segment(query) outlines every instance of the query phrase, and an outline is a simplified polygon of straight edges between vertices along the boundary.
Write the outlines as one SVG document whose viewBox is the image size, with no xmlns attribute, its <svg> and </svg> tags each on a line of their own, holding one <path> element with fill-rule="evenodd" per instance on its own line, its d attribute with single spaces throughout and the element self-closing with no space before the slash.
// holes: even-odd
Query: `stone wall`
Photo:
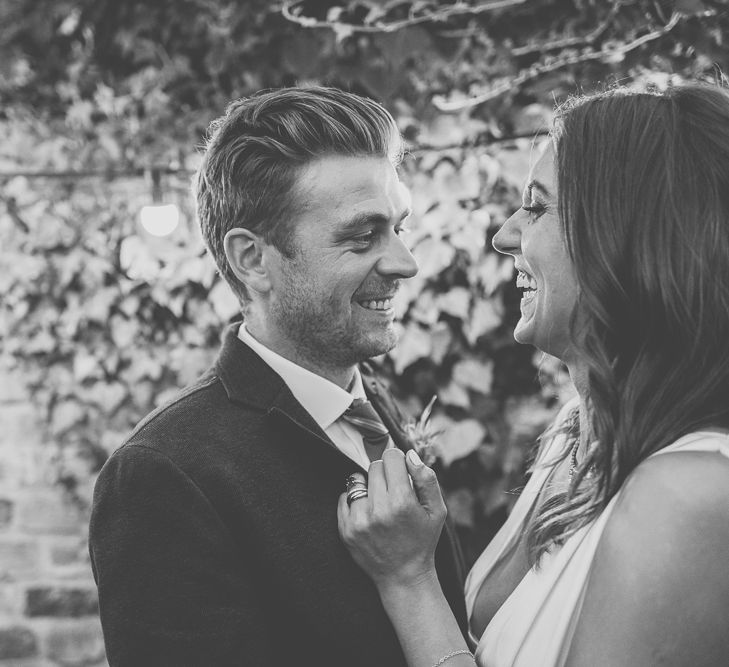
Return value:
<svg viewBox="0 0 729 667">
<path fill-rule="evenodd" d="M 101 667 L 107 665 L 98 615 L 98 602 L 87 551 L 87 515 L 65 496 L 63 489 L 53 484 L 49 463 L 51 448 L 45 446 L 42 426 L 38 411 L 24 392 L 20 379 L 0 367 L 0 667 Z M 91 484 L 82 493 L 90 494 Z"/>
</svg>

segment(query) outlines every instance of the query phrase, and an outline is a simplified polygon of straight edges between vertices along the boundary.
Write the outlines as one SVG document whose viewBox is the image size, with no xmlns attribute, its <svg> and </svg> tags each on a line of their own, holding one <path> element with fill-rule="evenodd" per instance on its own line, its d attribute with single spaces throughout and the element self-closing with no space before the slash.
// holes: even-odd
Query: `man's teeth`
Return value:
<svg viewBox="0 0 729 667">
<path fill-rule="evenodd" d="M 537 290 L 537 284 L 535 279 L 531 276 L 521 271 L 518 271 L 516 283 L 516 287 L 521 289 L 528 290 Z"/>
<path fill-rule="evenodd" d="M 392 299 L 385 299 L 381 300 L 376 300 L 364 301 L 360 302 L 360 305 L 365 308 L 375 310 L 386 310 L 392 307 Z"/>
</svg>

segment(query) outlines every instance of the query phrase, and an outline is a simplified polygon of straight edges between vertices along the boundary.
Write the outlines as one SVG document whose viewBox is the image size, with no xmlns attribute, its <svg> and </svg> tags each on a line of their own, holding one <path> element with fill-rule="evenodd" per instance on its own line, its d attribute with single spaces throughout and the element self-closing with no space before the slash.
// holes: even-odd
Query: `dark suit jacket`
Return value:
<svg viewBox="0 0 729 667">
<path fill-rule="evenodd" d="M 298 402 L 280 377 L 236 336 L 236 324 L 228 332 L 214 368 L 172 402 L 149 415 L 105 464 L 96 484 L 90 529 L 90 557 L 99 592 L 101 618 L 109 663 L 126 667 L 249 666 L 386 667 L 406 666 L 397 638 L 370 580 L 352 560 L 338 536 L 336 508 L 346 477 L 358 467 L 338 450 Z M 443 589 L 464 630 L 466 620 L 459 555 L 449 532 L 445 530 L 435 556 Z M 366 389 L 376 407 L 392 400 L 377 380 L 364 374 Z M 396 444 L 405 446 L 399 425 L 383 413 Z"/>
</svg>

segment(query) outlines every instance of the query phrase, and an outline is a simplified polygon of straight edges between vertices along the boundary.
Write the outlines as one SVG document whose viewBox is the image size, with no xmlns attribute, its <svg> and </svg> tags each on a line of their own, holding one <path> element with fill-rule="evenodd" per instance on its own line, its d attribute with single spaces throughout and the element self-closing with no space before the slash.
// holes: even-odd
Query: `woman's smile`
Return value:
<svg viewBox="0 0 729 667">
<path fill-rule="evenodd" d="M 514 257 L 517 272 L 516 285 L 522 292 L 520 304 L 521 317 L 515 328 L 514 336 L 518 342 L 531 344 L 549 354 L 563 359 L 570 346 L 569 327 L 570 316 L 577 300 L 577 288 L 572 265 L 557 212 L 558 188 L 556 177 L 553 146 L 549 143 L 531 171 L 523 195 L 522 207 L 506 221 L 492 241 L 496 250 Z"/>
</svg>

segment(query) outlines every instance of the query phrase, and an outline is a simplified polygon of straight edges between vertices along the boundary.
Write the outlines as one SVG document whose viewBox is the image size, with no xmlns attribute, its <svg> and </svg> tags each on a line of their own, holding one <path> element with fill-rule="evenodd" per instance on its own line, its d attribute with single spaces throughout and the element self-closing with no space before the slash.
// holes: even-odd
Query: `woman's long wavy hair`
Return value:
<svg viewBox="0 0 729 667">
<path fill-rule="evenodd" d="M 570 101 L 558 109 L 553 130 L 561 222 L 581 293 L 570 323 L 573 343 L 588 369 L 588 398 L 591 450 L 579 467 L 567 493 L 553 498 L 536 509 L 527 529 L 527 545 L 534 564 L 552 546 L 561 542 L 597 516 L 641 461 L 686 434 L 710 426 L 729 427 L 729 94 L 717 86 L 695 84 L 675 86 L 662 93 L 640 93 L 620 88 Z M 588 483 L 581 483 L 589 469 L 595 470 Z"/>
</svg>

